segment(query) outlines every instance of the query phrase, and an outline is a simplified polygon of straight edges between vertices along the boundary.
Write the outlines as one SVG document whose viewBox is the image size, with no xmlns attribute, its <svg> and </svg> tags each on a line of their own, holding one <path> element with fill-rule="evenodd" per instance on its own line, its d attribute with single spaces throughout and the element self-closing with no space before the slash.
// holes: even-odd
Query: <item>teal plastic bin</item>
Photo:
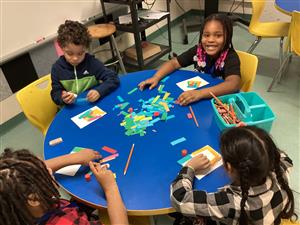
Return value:
<svg viewBox="0 0 300 225">
<path fill-rule="evenodd" d="M 237 117 L 248 125 L 253 125 L 261 128 L 269 132 L 271 130 L 273 122 L 276 117 L 272 110 L 267 104 L 257 93 L 253 92 L 240 92 L 242 93 L 232 94 L 217 97 L 224 103 L 227 104 L 232 104 Z M 218 126 L 221 130 L 232 127 L 236 127 L 236 124 L 227 124 L 222 117 L 218 112 L 217 108 L 215 106 L 215 101 L 213 98 L 211 101 L 214 110 L 216 121 Z"/>
</svg>

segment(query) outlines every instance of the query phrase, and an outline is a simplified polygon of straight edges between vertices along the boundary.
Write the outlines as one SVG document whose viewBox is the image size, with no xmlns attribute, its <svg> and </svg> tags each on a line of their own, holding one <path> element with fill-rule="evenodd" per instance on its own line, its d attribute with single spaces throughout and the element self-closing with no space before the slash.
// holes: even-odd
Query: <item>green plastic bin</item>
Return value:
<svg viewBox="0 0 300 225">
<path fill-rule="evenodd" d="M 253 92 L 240 92 L 242 93 L 231 94 L 217 97 L 224 103 L 227 104 L 232 104 L 237 117 L 248 125 L 253 125 L 261 128 L 269 132 L 271 130 L 273 122 L 276 117 L 272 110 L 267 104 L 257 93 Z M 213 98 L 211 101 L 215 116 L 218 127 L 222 130 L 232 127 L 236 127 L 236 124 L 228 124 L 224 121 L 222 117 L 218 112 L 215 106 L 215 101 Z"/>
</svg>

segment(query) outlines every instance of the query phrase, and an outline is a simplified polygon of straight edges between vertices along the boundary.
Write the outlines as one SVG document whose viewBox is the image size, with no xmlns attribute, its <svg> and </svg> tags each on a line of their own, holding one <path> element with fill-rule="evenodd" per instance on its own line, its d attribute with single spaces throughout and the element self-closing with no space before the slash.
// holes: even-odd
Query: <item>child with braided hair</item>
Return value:
<svg viewBox="0 0 300 225">
<path fill-rule="evenodd" d="M 214 93 L 216 96 L 237 92 L 240 88 L 240 83 L 241 79 L 240 70 L 240 61 L 232 43 L 233 27 L 231 19 L 226 14 L 212 14 L 206 18 L 201 28 L 200 35 L 201 40 L 199 44 L 191 48 L 180 55 L 164 63 L 152 77 L 143 81 L 138 85 L 141 90 L 148 86 L 150 90 L 158 85 L 159 81 L 169 74 L 178 69 L 192 65 L 194 65 L 195 71 L 208 74 L 214 77 L 219 77 L 225 81 L 212 87 L 204 88 L 197 90 L 191 90 L 183 92 L 177 99 L 180 105 L 184 106 L 202 99 L 211 98 L 210 92 Z"/>
<path fill-rule="evenodd" d="M 190 218 L 193 217 L 192 221 L 202 221 L 197 224 L 236 224 L 245 225 L 250 224 L 261 225 L 280 224 L 282 219 L 290 219 L 294 216 L 297 220 L 297 216 L 294 212 L 294 199 L 293 194 L 288 184 L 288 173 L 292 166 L 292 161 L 286 154 L 278 149 L 269 134 L 263 130 L 256 127 L 247 126 L 245 127 L 237 127 L 226 130 L 221 137 L 220 146 L 224 167 L 233 183 L 224 187 L 214 193 L 208 193 L 203 190 L 193 190 L 193 181 L 195 174 L 200 172 L 210 166 L 210 162 L 205 156 L 201 155 L 195 157 L 189 161 L 185 167 L 184 166 L 171 186 L 171 200 L 174 207 L 177 211 Z"/>
<path fill-rule="evenodd" d="M 112 172 L 92 161 L 100 158 L 99 153 L 90 149 L 84 149 L 79 152 L 57 157 L 44 162 L 25 149 L 14 151 L 6 148 L 0 157 L 0 225 L 11 225 L 50 225 L 101 224 L 100 221 L 88 221 L 87 215 L 76 206 L 76 203 L 70 203 L 69 201 L 61 199 L 57 189 L 58 185 L 52 176 L 52 172 L 68 165 L 79 164 L 88 164 L 103 189 L 106 196 L 108 208 L 108 213 L 112 224 L 128 224 L 126 210 L 124 206 L 115 180 Z"/>
</svg>

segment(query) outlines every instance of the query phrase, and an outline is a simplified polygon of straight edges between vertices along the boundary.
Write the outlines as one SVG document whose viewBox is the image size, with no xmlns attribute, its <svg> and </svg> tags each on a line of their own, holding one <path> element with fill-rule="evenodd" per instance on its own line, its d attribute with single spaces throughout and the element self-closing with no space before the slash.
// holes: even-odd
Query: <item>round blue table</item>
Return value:
<svg viewBox="0 0 300 225">
<path fill-rule="evenodd" d="M 124 127 L 120 126 L 124 116 L 119 115 L 120 110 L 113 110 L 114 106 L 120 102 L 116 96 L 120 96 L 134 108 L 141 108 L 140 99 L 147 100 L 159 94 L 157 88 L 153 90 L 136 91 L 129 96 L 128 92 L 137 86 L 139 82 L 153 75 L 155 70 L 131 73 L 122 77 L 120 87 L 108 96 L 95 103 L 74 104 L 63 108 L 56 116 L 46 135 L 44 145 L 44 158 L 48 159 L 68 153 L 76 146 L 98 150 L 104 158 L 110 154 L 100 149 L 104 146 L 108 146 L 117 150 L 120 156 L 110 162 L 110 169 L 115 173 L 120 192 L 129 215 L 152 215 L 165 214 L 172 211 L 170 200 L 170 185 L 181 168 L 177 161 L 182 158 L 180 150 L 185 149 L 190 153 L 206 145 L 210 146 L 219 152 L 218 140 L 221 132 L 216 125 L 210 100 L 204 100 L 192 105 L 199 124 L 198 129 L 193 120 L 187 118 L 188 108 L 174 104 L 168 115 L 174 115 L 175 118 L 165 121 L 159 121 L 152 127 L 148 127 L 145 136 L 134 135 L 126 137 Z M 90 182 L 85 181 L 84 175 L 90 170 L 87 166 L 82 166 L 75 176 L 70 176 L 55 174 L 55 178 L 62 187 L 74 197 L 95 208 L 106 207 L 106 201 L 104 193 L 93 175 Z M 201 74 L 189 71 L 180 70 L 175 72 L 165 81 L 163 90 L 171 93 L 170 97 L 176 99 L 183 92 L 175 83 L 197 76 L 199 76 L 208 81 L 211 86 L 223 81 L 206 74 Z M 195 187 L 210 191 L 214 191 L 230 182 L 222 166 L 200 181 L 195 178 Z M 96 105 L 108 114 L 81 129 L 71 120 L 72 117 Z M 126 175 L 122 175 L 126 164 L 131 147 L 134 142 L 135 148 Z M 49 146 L 49 141 L 62 136 L 63 142 L 55 146 Z M 186 141 L 173 146 L 169 142 L 185 136 Z"/>
<path fill-rule="evenodd" d="M 300 0 L 275 0 L 275 5 L 278 10 L 286 14 L 291 15 L 293 11 L 300 11 Z"/>
</svg>

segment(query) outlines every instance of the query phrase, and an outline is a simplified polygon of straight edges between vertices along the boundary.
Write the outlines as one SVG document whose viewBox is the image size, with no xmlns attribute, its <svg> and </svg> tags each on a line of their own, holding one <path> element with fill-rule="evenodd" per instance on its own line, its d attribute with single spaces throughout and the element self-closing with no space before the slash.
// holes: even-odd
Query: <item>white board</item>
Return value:
<svg viewBox="0 0 300 225">
<path fill-rule="evenodd" d="M 1 8 L 0 12 L 1 18 L 1 45 L 0 58 L 4 58 L 32 45 L 37 44 L 38 40 L 42 40 L 46 41 L 51 38 L 55 37 L 59 25 L 63 23 L 67 19 L 79 21 L 82 21 L 97 15 L 102 14 L 102 10 L 100 0 L 17 0 L 0 0 Z M 112 8 L 110 3 L 106 9 Z"/>
</svg>

